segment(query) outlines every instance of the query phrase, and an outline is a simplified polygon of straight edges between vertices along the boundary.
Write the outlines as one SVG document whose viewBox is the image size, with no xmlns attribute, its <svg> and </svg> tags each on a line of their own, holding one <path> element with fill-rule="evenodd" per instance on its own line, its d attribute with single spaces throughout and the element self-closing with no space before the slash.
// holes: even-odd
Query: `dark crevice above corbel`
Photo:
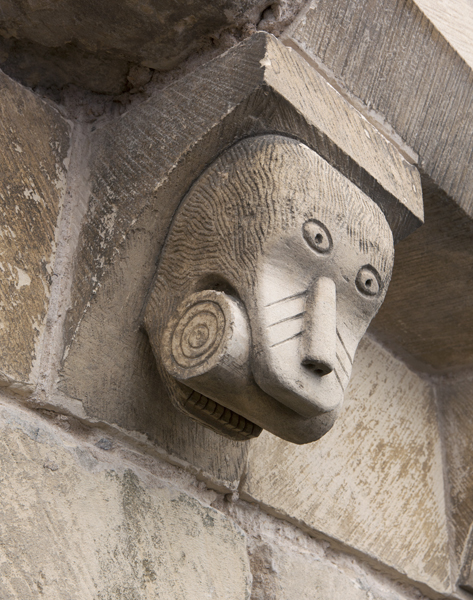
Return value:
<svg viewBox="0 0 473 600">
<path fill-rule="evenodd" d="M 278 34 L 291 23 L 306 2 L 302 0 L 294 0 L 289 3 L 269 3 L 265 0 L 219 0 L 211 3 L 201 0 L 190 2 L 183 0 L 151 1 L 145 6 L 135 3 L 125 3 L 114 0 L 104 0 L 98 4 L 90 1 L 59 0 L 36 9 L 23 2 L 10 3 L 9 7 L 2 10 L 0 21 L 0 69 L 26 86 L 57 91 L 66 86 L 73 85 L 92 92 L 117 96 L 129 92 L 134 93 L 155 74 L 166 73 L 179 67 L 190 57 L 209 52 L 223 52 L 260 28 Z"/>
</svg>

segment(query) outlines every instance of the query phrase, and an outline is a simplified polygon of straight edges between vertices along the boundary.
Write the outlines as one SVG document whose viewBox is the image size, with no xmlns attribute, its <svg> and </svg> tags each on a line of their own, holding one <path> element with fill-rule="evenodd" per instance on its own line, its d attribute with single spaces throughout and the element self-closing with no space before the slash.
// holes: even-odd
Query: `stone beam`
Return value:
<svg viewBox="0 0 473 600">
<path fill-rule="evenodd" d="M 296 20 L 283 39 L 289 44 L 293 44 L 310 58 L 320 64 L 352 94 L 385 120 L 410 148 L 419 155 L 419 167 L 428 176 L 469 215 L 473 215 L 473 174 L 470 167 L 471 143 L 473 132 L 473 81 L 470 67 L 462 59 L 412 1 L 377 0 L 373 3 L 368 0 L 354 3 L 349 0 L 314 0 L 308 10 Z"/>
</svg>

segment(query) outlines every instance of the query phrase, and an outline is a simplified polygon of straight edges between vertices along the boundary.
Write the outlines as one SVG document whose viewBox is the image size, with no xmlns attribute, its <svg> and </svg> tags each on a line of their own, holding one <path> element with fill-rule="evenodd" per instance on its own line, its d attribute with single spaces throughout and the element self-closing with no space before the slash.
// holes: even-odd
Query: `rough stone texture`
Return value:
<svg viewBox="0 0 473 600">
<path fill-rule="evenodd" d="M 38 357 L 38 347 L 44 327 L 53 272 L 56 230 L 64 193 L 70 129 L 68 124 L 57 111 L 29 91 L 0 72 L 0 167 L 1 171 L 0 190 L 1 217 L 0 242 L 0 386 L 10 386 L 18 392 L 27 393 L 33 383 L 35 375 L 34 365 Z"/>
<path fill-rule="evenodd" d="M 381 202 L 401 198 L 414 214 L 411 221 L 406 212 L 394 228 L 415 223 L 421 214 L 418 172 L 400 156 L 396 149 L 335 92 L 305 61 L 267 34 L 258 34 L 245 43 L 165 89 L 159 95 L 132 109 L 118 120 L 96 130 L 93 143 L 90 205 L 81 236 L 72 291 L 73 304 L 66 323 L 66 349 L 61 389 L 68 395 L 81 400 L 88 415 L 129 429 L 143 432 L 165 449 L 207 471 L 217 470 L 225 481 L 237 481 L 245 458 L 245 446 L 228 442 L 181 416 L 170 406 L 158 377 L 148 340 L 142 329 L 142 310 L 168 226 L 178 204 L 197 174 L 233 141 L 246 135 L 278 131 L 298 136 L 320 152 L 331 163 L 337 162 L 345 175 L 369 194 L 377 194 Z M 362 143 L 354 148 L 349 131 Z"/>
<path fill-rule="evenodd" d="M 471 361 L 471 229 L 468 218 L 452 202 L 472 198 L 468 163 L 471 152 L 471 74 L 411 2 L 344 2 L 316 3 L 316 21 L 333 39 L 332 52 L 341 52 L 335 71 L 348 73 L 352 91 L 360 83 L 364 101 L 375 106 L 417 150 L 435 185 L 424 175 L 424 190 L 427 194 L 427 227 L 399 248 L 390 315 L 399 315 L 390 328 L 400 346 L 411 342 L 415 359 L 441 369 Z M 244 492 L 250 497 L 250 486 L 266 510 L 294 521 L 315 535 L 329 537 L 353 554 L 359 552 L 385 570 L 388 565 L 405 577 L 441 591 L 448 589 L 449 558 L 439 444 L 428 386 L 391 357 L 366 341 L 357 356 L 358 370 L 342 420 L 332 436 L 313 446 L 299 449 L 267 436 L 255 444 Z M 44 426 L 3 429 L 2 448 L 1 524 L 0 533 L 16 541 L 0 547 L 0 597 L 28 600 L 30 582 L 35 595 L 63 599 L 66 578 L 79 581 L 70 593 L 93 598 L 92 575 L 102 586 L 102 600 L 126 594 L 138 598 L 159 582 L 173 599 L 178 585 L 188 577 L 180 558 L 170 565 L 149 540 L 161 516 L 182 524 L 178 515 L 186 514 L 202 536 L 207 517 L 216 513 L 184 493 L 185 503 L 167 486 L 159 488 L 138 470 L 97 463 L 73 441 L 55 445 Z M 92 235 L 108 246 L 111 254 L 92 254 L 82 275 L 87 282 L 101 273 L 99 266 L 119 250 L 120 258 L 113 276 L 96 294 L 84 293 L 84 304 L 90 301 L 93 309 L 83 320 L 84 332 L 75 336 L 82 349 L 75 357 L 72 346 L 64 373 L 71 378 L 69 392 L 81 398 L 89 415 L 143 431 L 176 456 L 181 456 L 228 487 L 235 488 L 244 469 L 245 451 L 176 416 L 163 397 L 157 400 L 149 390 L 158 382 L 146 338 L 138 329 L 138 317 L 126 329 L 118 317 L 141 299 L 143 290 L 129 274 L 143 271 L 132 250 L 150 244 L 150 265 L 156 257 L 175 204 L 165 213 L 154 209 L 183 194 L 177 177 L 157 191 L 152 184 L 155 165 L 142 160 L 155 150 L 156 131 L 147 118 L 154 112 L 165 121 L 159 139 L 164 147 L 177 144 L 175 124 L 183 117 L 164 93 L 162 112 L 154 105 L 128 117 L 137 120 L 135 129 L 114 126 L 103 137 L 110 156 L 118 154 L 117 167 L 109 181 L 110 197 L 95 197 L 94 211 L 104 210 Z M 472 520 L 470 463 L 472 450 L 469 432 L 471 384 L 466 377 L 443 389 L 441 399 L 444 412 L 447 463 L 444 467 L 452 493 L 451 509 L 456 564 L 453 581 L 461 564 L 470 568 L 468 533 Z M 263 549 L 254 558 L 255 594 L 288 598 L 309 596 L 311 590 L 298 586 L 299 573 L 314 584 L 314 599 L 339 585 L 337 598 L 364 599 L 363 586 L 326 566 L 320 578 L 312 577 L 318 561 L 295 550 Z M 197 174 L 213 156 L 210 148 L 231 143 L 235 131 L 219 122 L 200 148 L 202 160 L 187 151 L 217 101 L 202 105 L 194 92 L 201 84 L 196 76 L 188 98 L 189 136 L 170 162 Z M 286 104 L 274 116 L 264 98 L 278 88 L 269 86 L 247 96 L 234 117 L 251 114 L 238 133 L 278 130 L 287 117 Z M 226 583 L 203 577 L 221 562 L 222 541 L 203 536 L 203 544 L 217 550 L 200 561 L 193 588 L 227 599 Z M 152 207 L 121 246 L 143 192 Z M 240 540 L 230 572 L 245 553 L 239 533 L 220 515 L 218 529 Z M 236 82 L 245 91 L 251 87 L 249 62 L 232 67 L 242 73 Z M 228 81 L 221 72 L 218 81 L 209 77 L 202 85 L 226 88 Z M 123 588 L 107 590 L 100 570 L 110 570 L 113 583 Z M 248 596 L 247 580 L 243 574 L 233 588 Z M 101 437 L 96 450 L 110 451 L 114 442 Z M 440 196 L 437 187 L 444 182 L 454 200 Z M 110 559 L 105 542 L 110 542 L 122 562 Z M 120 148 L 112 136 L 122 143 L 131 160 L 121 162 Z M 9 552 L 17 553 L 16 574 L 8 563 Z M 337 20 L 327 23 L 326 16 L 333 6 Z M 366 58 L 352 62 L 345 43 L 355 58 L 366 52 Z M 40 115 L 53 110 L 38 101 Z M 339 36 L 333 25 L 346 17 Z M 120 214 L 119 198 L 131 199 Z M 196 597 L 186 587 L 178 598 Z M 32 130 L 44 123 L 44 118 L 29 123 Z M 161 567 L 149 570 L 149 555 Z M 220 104 L 223 113 L 238 104 Z M 126 170 L 136 174 L 124 185 Z M 0 346 L 2 352 L 8 352 L 10 340 Z M 272 81 L 266 64 L 264 82 Z M 138 580 L 134 589 L 127 589 L 134 577 Z M 368 599 L 378 593 L 368 586 Z M 301 132 L 302 127 L 295 120 L 291 126 Z M 41 139 L 28 134 L 30 144 Z M 85 578 L 82 565 L 91 566 Z M 114 332 L 104 340 L 102 332 Z"/>
<path fill-rule="evenodd" d="M 205 46 L 210 48 L 224 34 L 243 35 L 259 27 L 276 32 L 288 25 L 303 4 L 305 0 L 283 0 L 274 4 L 273 10 L 266 0 L 220 0 L 210 3 L 204 0 L 147 0 L 143 2 L 108 0 L 99 2 L 70 0 L 46 1 L 10 0 L 2 3 L 0 22 L 0 67 L 29 86 L 61 86 L 71 83 L 102 93 L 118 94 L 128 89 L 138 88 L 152 77 L 149 69 L 170 70 L 177 66 L 190 55 Z"/>
<path fill-rule="evenodd" d="M 165 600 L 211 599 L 248 600 L 250 592 L 251 579 L 246 548 L 246 538 L 242 531 L 223 515 L 185 492 L 175 488 L 140 468 L 104 456 L 105 451 L 80 443 L 70 435 L 57 430 L 37 417 L 3 406 L 0 412 L 1 431 L 0 458 L 2 481 L 0 496 L 0 597 L 4 600 L 103 600 L 159 598 Z"/>
<path fill-rule="evenodd" d="M 450 589 L 449 552 L 445 507 L 441 448 L 435 408 L 430 386 L 375 343 L 365 337 L 357 354 L 343 412 L 331 431 L 316 443 L 301 447 L 296 447 L 264 433 L 252 442 L 247 476 L 241 491 L 241 497 L 258 502 L 270 512 L 291 520 L 306 528 L 362 553 L 371 560 L 383 563 L 411 580 L 419 582 L 438 592 L 446 592 Z"/>
<path fill-rule="evenodd" d="M 473 80 L 470 69 L 435 29 L 411 0 L 363 0 L 357 3 L 346 0 L 313 0 L 310 8 L 291 28 L 290 36 L 308 56 L 320 61 L 360 100 L 383 116 L 396 132 L 419 156 L 419 163 L 422 170 L 469 214 L 473 214 L 473 174 L 470 168 L 471 140 L 473 129 Z"/>
<path fill-rule="evenodd" d="M 465 577 L 462 577 L 459 581 L 459 585 L 461 589 L 465 590 L 471 594 L 473 593 L 473 575 L 472 571 L 473 571 L 471 564 L 471 561 L 469 561 L 468 570 L 469 574 Z"/>
<path fill-rule="evenodd" d="M 448 41 L 449 43 L 467 63 L 473 69 L 473 47 L 472 43 L 473 35 L 473 4 L 468 0 L 414 0 L 417 5 L 432 23 Z"/>
<path fill-rule="evenodd" d="M 472 463 L 473 449 L 473 405 L 471 400 L 473 391 L 473 379 L 471 375 L 460 374 L 455 377 L 446 378 L 438 384 L 438 396 L 444 432 L 444 440 L 446 455 L 446 475 L 449 488 L 449 512 L 452 524 L 453 534 L 453 546 L 456 563 L 456 571 L 463 570 L 462 580 L 467 579 L 470 573 L 473 556 L 470 547 L 473 540 L 469 540 L 473 523 L 473 467 Z M 469 582 L 473 591 L 473 581 Z"/>
<path fill-rule="evenodd" d="M 473 223 L 453 201 L 432 190 L 432 186 L 424 185 L 425 224 L 411 236 L 397 245 L 392 279 L 385 302 L 371 325 L 371 331 L 390 347 L 395 349 L 416 368 L 437 375 L 441 373 L 468 367 L 473 360 Z"/>
<path fill-rule="evenodd" d="M 388 589 L 353 570 L 343 570 L 324 558 L 308 552 L 305 548 L 286 546 L 278 547 L 272 539 L 264 538 L 261 542 L 257 543 L 251 548 L 250 555 L 253 579 L 251 600 L 403 600 L 409 596 Z"/>
<path fill-rule="evenodd" d="M 471 365 L 473 361 L 473 308 L 469 299 L 473 297 L 473 280 L 469 275 L 472 263 L 470 218 L 473 214 L 473 172 L 471 165 L 473 126 L 473 79 L 471 70 L 415 4 L 409 0 L 360 0 L 314 0 L 309 9 L 294 22 L 284 42 L 296 46 L 364 104 L 374 117 L 382 118 L 419 156 L 419 164 L 424 174 L 423 183 L 426 205 L 426 225 L 399 247 L 390 294 L 374 325 L 378 334 L 428 369 L 448 369 L 456 365 Z M 455 201 L 447 201 L 440 192 L 440 188 Z M 450 18 L 447 10 L 444 21 Z"/>
</svg>

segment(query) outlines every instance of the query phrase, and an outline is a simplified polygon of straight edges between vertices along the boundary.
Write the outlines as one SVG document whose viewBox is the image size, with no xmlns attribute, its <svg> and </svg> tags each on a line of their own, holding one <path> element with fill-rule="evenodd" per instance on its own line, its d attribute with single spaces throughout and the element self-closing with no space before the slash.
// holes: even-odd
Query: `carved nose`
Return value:
<svg viewBox="0 0 473 600">
<path fill-rule="evenodd" d="M 304 320 L 303 347 L 302 364 L 321 377 L 329 374 L 334 370 L 336 351 L 336 285 L 330 278 L 320 277 L 313 282 L 307 293 Z"/>
</svg>

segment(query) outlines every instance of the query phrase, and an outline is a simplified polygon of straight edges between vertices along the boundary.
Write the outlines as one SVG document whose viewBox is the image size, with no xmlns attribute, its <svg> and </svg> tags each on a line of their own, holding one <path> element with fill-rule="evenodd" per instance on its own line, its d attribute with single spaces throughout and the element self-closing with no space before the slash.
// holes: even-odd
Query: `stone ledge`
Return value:
<svg viewBox="0 0 473 600">
<path fill-rule="evenodd" d="M 414 2 L 398 3 L 388 0 L 352 2 L 348 0 L 314 0 L 308 10 L 301 14 L 285 35 L 336 77 L 347 91 L 382 116 L 402 139 L 418 154 L 421 169 L 468 214 L 473 215 L 473 174 L 470 167 L 471 141 L 473 134 L 473 80 L 470 68 L 428 20 Z"/>
</svg>

